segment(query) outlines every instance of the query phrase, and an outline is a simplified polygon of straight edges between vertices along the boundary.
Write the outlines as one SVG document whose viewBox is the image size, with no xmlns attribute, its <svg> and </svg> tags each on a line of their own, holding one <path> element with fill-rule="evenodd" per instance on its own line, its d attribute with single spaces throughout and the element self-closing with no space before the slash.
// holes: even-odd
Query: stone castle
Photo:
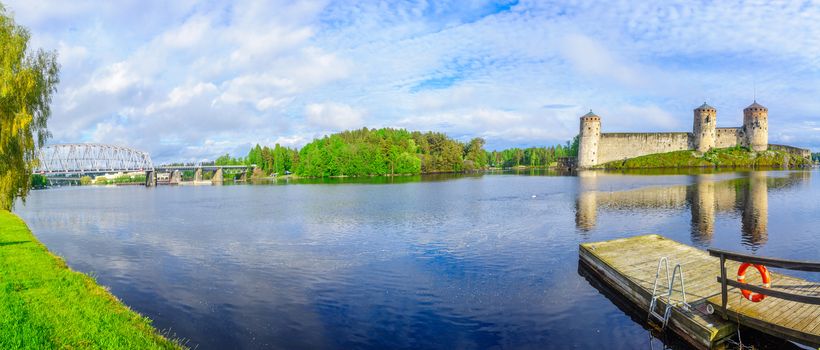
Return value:
<svg viewBox="0 0 820 350">
<path fill-rule="evenodd" d="M 579 189 L 576 199 L 576 228 L 585 233 L 596 227 L 599 211 L 621 211 L 632 212 L 637 209 L 644 211 L 651 210 L 687 209 L 691 211 L 691 225 L 693 242 L 707 242 L 711 240 L 716 229 L 716 218 L 719 213 L 739 213 L 743 240 L 755 246 L 766 243 L 768 234 L 768 197 L 770 193 L 794 187 L 811 180 L 812 172 L 792 172 L 785 176 L 769 181 L 766 172 L 749 172 L 748 177 L 726 180 L 715 174 L 697 174 L 691 176 L 692 183 L 678 186 L 654 186 L 615 192 L 606 185 L 609 177 L 618 176 L 594 171 L 578 171 Z"/>
<path fill-rule="evenodd" d="M 742 146 L 757 152 L 765 151 L 771 148 L 797 153 L 804 156 L 810 155 L 810 151 L 792 147 L 768 144 L 768 109 L 755 102 L 743 110 L 744 119 L 741 127 L 716 127 L 716 109 L 705 103 L 694 110 L 694 124 L 692 132 L 630 133 L 601 133 L 601 118 L 591 111 L 580 118 L 579 146 L 577 164 L 579 168 L 589 168 L 612 161 L 621 160 L 651 154 L 687 150 L 705 152 L 713 148 L 722 148 Z"/>
</svg>

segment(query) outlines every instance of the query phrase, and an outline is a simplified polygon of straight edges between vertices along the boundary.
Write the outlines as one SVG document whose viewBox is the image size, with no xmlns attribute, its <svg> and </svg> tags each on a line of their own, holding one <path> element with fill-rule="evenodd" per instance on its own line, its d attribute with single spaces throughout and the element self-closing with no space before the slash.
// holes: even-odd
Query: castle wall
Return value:
<svg viewBox="0 0 820 350">
<path fill-rule="evenodd" d="M 809 159 L 811 158 L 811 150 L 805 149 L 789 146 L 783 145 L 769 144 L 767 149 L 781 151 L 793 154 Z"/>
<path fill-rule="evenodd" d="M 598 194 L 597 203 L 600 206 L 611 209 L 620 209 L 624 210 L 629 209 L 679 209 L 684 208 L 687 204 L 687 196 L 688 186 L 670 186 L 668 187 L 651 187 L 634 190 L 610 192 L 602 192 Z"/>
<path fill-rule="evenodd" d="M 734 128 L 717 128 L 716 133 L 715 148 L 726 148 L 733 147 L 743 144 L 743 133 L 741 128 L 738 127 Z"/>
<path fill-rule="evenodd" d="M 670 132 L 666 133 L 601 133 L 598 148 L 598 155 L 597 164 L 603 164 L 611 161 L 627 159 L 645 155 L 692 149 L 692 134 L 680 132 Z"/>
<path fill-rule="evenodd" d="M 580 118 L 579 148 L 577 158 L 577 168 L 582 169 L 591 168 L 608 162 L 622 160 L 652 154 L 688 150 L 704 152 L 714 148 L 724 148 L 743 146 L 758 152 L 768 150 L 768 109 L 755 102 L 743 110 L 744 118 L 743 126 L 738 128 L 716 128 L 717 110 L 705 103 L 694 110 L 693 132 L 639 133 L 601 133 L 601 118 L 591 112 Z M 811 156 L 808 150 L 785 146 L 772 145 L 776 149 L 807 157 Z"/>
</svg>

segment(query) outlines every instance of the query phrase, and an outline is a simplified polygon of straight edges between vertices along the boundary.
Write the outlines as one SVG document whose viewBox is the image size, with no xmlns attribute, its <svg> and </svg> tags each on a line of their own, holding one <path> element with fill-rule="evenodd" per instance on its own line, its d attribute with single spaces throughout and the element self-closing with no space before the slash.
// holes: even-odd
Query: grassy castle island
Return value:
<svg viewBox="0 0 820 350">
<path fill-rule="evenodd" d="M 601 133 L 601 118 L 590 111 L 580 119 L 578 167 L 582 169 L 597 168 L 617 169 L 634 168 L 699 167 L 771 167 L 782 168 L 801 167 L 811 164 L 811 154 L 809 150 L 788 146 L 768 144 L 768 109 L 755 101 L 743 111 L 744 121 L 741 127 L 717 128 L 716 109 L 705 103 L 694 110 L 693 132 L 629 133 Z"/>
</svg>

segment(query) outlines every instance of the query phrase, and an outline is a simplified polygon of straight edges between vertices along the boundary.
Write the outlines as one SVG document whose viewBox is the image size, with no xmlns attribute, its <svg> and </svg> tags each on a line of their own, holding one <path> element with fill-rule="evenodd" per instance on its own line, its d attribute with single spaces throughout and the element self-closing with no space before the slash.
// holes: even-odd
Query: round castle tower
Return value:
<svg viewBox="0 0 820 350">
<path fill-rule="evenodd" d="M 755 101 L 753 104 L 744 109 L 744 117 L 743 130 L 745 137 L 744 144 L 752 150 L 758 152 L 767 150 L 768 146 L 768 109 Z"/>
<path fill-rule="evenodd" d="M 600 117 L 596 115 L 591 111 L 580 118 L 579 148 L 578 153 L 578 168 L 588 168 L 597 165 L 598 148 L 601 126 Z"/>
<path fill-rule="evenodd" d="M 694 144 L 695 149 L 700 152 L 706 152 L 715 147 L 716 141 L 716 109 L 705 103 L 694 110 L 694 124 L 693 128 Z"/>
</svg>

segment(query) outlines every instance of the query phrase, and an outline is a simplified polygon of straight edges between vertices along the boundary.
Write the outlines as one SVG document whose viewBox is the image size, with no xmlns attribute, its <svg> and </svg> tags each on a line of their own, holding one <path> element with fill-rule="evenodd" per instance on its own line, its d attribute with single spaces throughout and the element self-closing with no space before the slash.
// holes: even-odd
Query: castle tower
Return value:
<svg viewBox="0 0 820 350">
<path fill-rule="evenodd" d="M 768 237 L 767 233 L 768 223 L 768 184 L 765 172 L 751 172 L 749 175 L 749 183 L 746 192 L 745 201 L 742 213 L 742 234 L 744 242 L 752 245 L 755 250 L 759 246 L 766 243 Z"/>
<path fill-rule="evenodd" d="M 576 201 L 576 227 L 583 232 L 589 232 L 595 228 L 597 220 L 597 173 L 594 171 L 582 171 L 578 171 L 579 191 Z"/>
<path fill-rule="evenodd" d="M 600 139 L 600 132 L 601 128 L 600 117 L 596 115 L 591 111 L 580 118 L 579 146 L 578 155 L 578 168 L 589 168 L 598 164 L 598 147 Z"/>
<path fill-rule="evenodd" d="M 694 144 L 695 149 L 700 152 L 706 152 L 715 147 L 716 137 L 716 109 L 705 103 L 694 110 L 694 124 L 693 128 Z"/>
<path fill-rule="evenodd" d="M 757 152 L 766 151 L 768 147 L 768 109 L 755 101 L 753 104 L 744 109 L 744 118 L 743 129 L 745 137 L 744 141 L 744 145 Z"/>
<path fill-rule="evenodd" d="M 688 193 L 691 211 L 691 234 L 693 242 L 696 242 L 707 245 L 712 239 L 714 231 L 716 207 L 716 196 L 714 176 L 710 174 L 695 175 L 695 184 L 688 187 Z"/>
</svg>

